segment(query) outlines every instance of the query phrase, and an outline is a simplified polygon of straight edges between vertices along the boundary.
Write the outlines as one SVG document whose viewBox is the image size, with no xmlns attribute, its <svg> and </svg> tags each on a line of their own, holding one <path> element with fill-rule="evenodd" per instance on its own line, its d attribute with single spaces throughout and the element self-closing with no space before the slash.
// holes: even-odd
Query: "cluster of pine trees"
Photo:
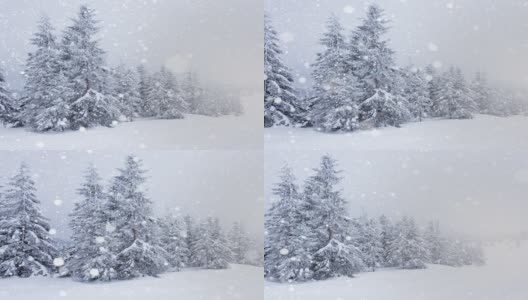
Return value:
<svg viewBox="0 0 528 300">
<path fill-rule="evenodd" d="M 40 210 L 34 182 L 27 166 L 22 165 L 15 176 L 10 180 L 7 189 L 0 199 L 0 277 L 13 277 L 48 276 L 55 274 L 62 276 L 70 276 L 79 281 L 106 281 L 156 275 L 165 271 L 177 271 L 185 267 L 197 267 L 213 269 L 227 268 L 229 263 L 254 264 L 248 254 L 254 246 L 241 224 L 236 222 L 227 234 L 221 226 L 218 219 L 211 217 L 198 221 L 189 216 L 181 218 L 170 215 L 163 218 L 156 218 L 152 212 L 152 203 L 145 193 L 144 188 L 146 177 L 140 160 L 133 156 L 128 156 L 124 165 L 111 180 L 106 190 L 103 185 L 97 171 L 93 166 L 89 167 L 78 193 L 82 198 L 75 206 L 71 216 L 70 225 L 72 232 L 71 246 L 62 247 L 51 236 L 57 232 L 49 226 L 49 221 Z"/>
<path fill-rule="evenodd" d="M 454 238 L 441 232 L 437 223 L 431 222 L 425 230 L 420 229 L 413 218 L 404 217 L 394 222 L 387 217 L 371 218 L 365 215 L 355 219 L 349 215 L 347 202 L 336 187 L 341 179 L 334 159 L 328 156 L 323 156 L 319 167 L 314 170 L 314 174 L 307 178 L 301 191 L 289 167 L 284 167 L 279 183 L 274 186 L 273 193 L 276 198 L 266 214 L 265 227 L 265 275 L 268 279 L 282 282 L 291 281 L 320 280 L 338 276 L 352 276 L 355 272 L 372 271 L 381 267 L 391 267 L 411 269 L 425 268 L 427 263 L 455 266 L 485 263 L 480 243 Z"/>
<path fill-rule="evenodd" d="M 311 126 L 322 131 L 352 131 L 356 129 L 389 126 L 398 126 L 405 122 L 422 120 L 427 117 L 458 119 L 472 118 L 474 113 L 482 113 L 503 116 L 520 113 L 528 108 L 522 102 L 521 96 L 510 91 L 489 86 L 484 77 L 479 73 L 472 82 L 467 83 L 460 68 L 452 67 L 440 74 L 432 64 L 423 69 L 412 66 L 401 68 L 395 65 L 394 52 L 383 37 L 389 28 L 382 9 L 376 5 L 370 5 L 367 10 L 366 15 L 361 24 L 346 37 L 342 26 L 336 16 L 330 17 L 326 25 L 326 31 L 320 40 L 322 51 L 318 53 L 312 68 L 313 88 L 309 96 L 302 100 L 295 91 L 293 76 L 281 59 L 282 52 L 278 43 L 277 33 L 266 16 L 264 49 L 265 65 L 265 74 L 264 121 L 265 127 L 278 126 Z"/>
<path fill-rule="evenodd" d="M 4 78 L 0 71 L 0 121 L 11 126 L 26 126 L 35 131 L 60 131 L 98 126 L 113 126 L 119 121 L 130 121 L 137 117 L 148 117 L 168 119 L 182 119 L 184 113 L 195 113 L 213 116 L 242 113 L 241 103 L 230 95 L 217 91 L 212 91 L 199 87 L 195 76 L 190 72 L 179 81 L 171 71 L 163 67 L 153 74 L 149 74 L 142 64 L 135 71 L 122 64 L 112 69 L 107 67 L 104 56 L 105 52 L 100 46 L 97 37 L 99 29 L 94 10 L 82 5 L 78 14 L 71 25 L 64 29 L 60 38 L 55 35 L 53 27 L 48 17 L 43 16 L 38 24 L 38 30 L 30 41 L 35 50 L 28 55 L 24 74 L 26 81 L 21 97 L 15 98 L 7 89 Z"/>
</svg>

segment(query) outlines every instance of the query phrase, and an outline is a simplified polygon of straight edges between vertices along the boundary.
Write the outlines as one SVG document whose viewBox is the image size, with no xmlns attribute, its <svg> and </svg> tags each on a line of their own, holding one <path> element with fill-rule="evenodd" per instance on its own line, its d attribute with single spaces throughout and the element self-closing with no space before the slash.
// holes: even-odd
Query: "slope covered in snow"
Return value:
<svg viewBox="0 0 528 300">
<path fill-rule="evenodd" d="M 247 149 L 262 149 L 262 112 L 257 112 L 246 104 L 245 114 L 238 116 L 209 117 L 197 115 L 186 115 L 184 119 L 165 120 L 155 119 L 139 119 L 132 122 L 117 123 L 114 128 L 100 127 L 57 133 L 35 133 L 23 128 L 8 128 L 0 127 L 0 150 L 95 150 L 125 150 L 129 151 L 142 150 L 193 150 L 234 149 L 238 150 Z M 244 103 L 255 103 L 262 96 L 256 95 L 241 97 Z"/>
<path fill-rule="evenodd" d="M 36 299 L 43 300 L 68 299 L 83 300 L 125 300 L 143 300 L 147 299 L 164 300 L 183 299 L 187 300 L 198 299 L 257 299 L 262 298 L 262 268 L 240 265 L 232 265 L 230 269 L 224 270 L 193 270 L 163 274 L 158 278 L 147 277 L 134 280 L 92 284 L 75 282 L 68 278 L 51 278 L 35 277 L 27 279 L 12 278 L 0 280 L 0 299 L 32 300 Z"/>
<path fill-rule="evenodd" d="M 264 130 L 265 149 L 286 151 L 293 150 L 337 150 L 341 149 L 360 150 L 414 150 L 419 151 L 452 150 L 477 151 L 484 149 L 489 150 L 506 148 L 511 151 L 528 149 L 528 130 L 519 130 L 523 128 L 528 128 L 528 116 L 516 116 L 503 118 L 486 115 L 477 115 L 474 119 L 458 120 L 443 120 L 436 119 L 419 122 L 403 124 L 401 128 L 390 127 L 352 132 L 353 133 L 320 133 L 311 128 L 303 129 L 299 128 L 277 127 Z"/>
<path fill-rule="evenodd" d="M 341 278 L 325 281 L 296 284 L 281 284 L 265 282 L 265 300 L 305 300 L 328 299 L 357 299 L 380 300 L 395 299 L 416 300 L 420 299 L 435 300 L 454 300 L 477 299 L 499 300 L 503 299 L 516 300 L 525 300 L 528 294 L 528 288 L 525 281 L 528 276 L 528 241 L 522 244 L 510 243 L 503 243 L 492 246 L 486 248 L 487 264 L 480 267 L 475 266 L 455 268 L 431 264 L 427 270 L 383 270 L 375 272 L 358 274 L 355 278 Z"/>
</svg>

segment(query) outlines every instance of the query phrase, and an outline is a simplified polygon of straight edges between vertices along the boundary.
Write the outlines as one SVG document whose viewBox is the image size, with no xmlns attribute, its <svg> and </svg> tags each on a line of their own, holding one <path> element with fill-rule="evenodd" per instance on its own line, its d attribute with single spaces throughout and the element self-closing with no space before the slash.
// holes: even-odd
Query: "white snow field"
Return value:
<svg viewBox="0 0 528 300">
<path fill-rule="evenodd" d="M 382 270 L 374 272 L 358 274 L 355 278 L 340 278 L 317 282 L 291 284 L 265 283 L 265 300 L 317 300 L 321 299 L 336 300 L 463 300 L 471 299 L 488 300 L 528 300 L 528 287 L 526 279 L 528 275 L 528 241 L 518 245 L 514 243 L 502 243 L 486 248 L 487 264 L 479 267 L 473 266 L 456 268 L 430 264 L 426 270 Z"/>
<path fill-rule="evenodd" d="M 226 150 L 237 149 L 262 149 L 262 112 L 257 112 L 248 104 L 243 115 L 234 116 L 209 117 L 197 115 L 185 115 L 185 119 L 168 120 L 152 119 L 139 119 L 132 122 L 117 123 L 114 128 L 100 127 L 57 133 L 35 133 L 23 128 L 5 128 L 0 126 L 0 150 L 37 150 L 41 149 L 54 150 L 104 150 L 125 149 L 129 151 L 140 150 L 191 150 L 214 149 Z M 261 99 L 260 95 L 242 96 L 242 103 L 257 103 L 257 99 Z"/>
<path fill-rule="evenodd" d="M 448 120 L 430 119 L 422 122 L 406 123 L 400 128 L 389 127 L 385 128 L 358 131 L 351 133 L 322 133 L 310 128 L 292 128 L 278 127 L 265 129 L 265 150 L 336 150 L 340 149 L 361 150 L 414 150 L 418 151 L 439 150 L 455 150 L 474 151 L 500 149 L 507 148 L 512 151 L 528 149 L 528 131 L 520 128 L 528 128 L 528 116 L 514 116 L 504 118 L 486 115 L 476 115 L 474 119 L 462 120 Z"/>
<path fill-rule="evenodd" d="M 61 299 L 84 300 L 190 300 L 198 299 L 209 300 L 232 300 L 239 299 L 243 300 L 262 299 L 262 268 L 242 265 L 232 265 L 230 269 L 224 270 L 193 270 L 163 274 L 158 278 L 147 277 L 126 281 L 118 281 L 107 283 L 83 283 L 75 282 L 68 278 L 52 278 L 36 277 L 24 279 L 16 278 L 0 279 L 0 300 L 57 300 Z"/>
</svg>

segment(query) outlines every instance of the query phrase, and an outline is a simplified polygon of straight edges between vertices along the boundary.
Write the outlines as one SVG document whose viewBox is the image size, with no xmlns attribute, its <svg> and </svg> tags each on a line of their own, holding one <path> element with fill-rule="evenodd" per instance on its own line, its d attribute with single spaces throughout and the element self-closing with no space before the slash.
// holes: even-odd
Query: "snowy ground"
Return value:
<svg viewBox="0 0 528 300">
<path fill-rule="evenodd" d="M 415 150 L 419 151 L 440 150 L 454 150 L 475 151 L 507 148 L 511 151 L 528 149 L 528 130 L 522 130 L 528 128 L 528 116 L 518 116 L 503 118 L 485 115 L 477 115 L 474 119 L 466 120 L 427 120 L 423 122 L 407 123 L 400 128 L 391 127 L 346 133 L 339 133 L 331 134 L 318 132 L 310 128 L 304 129 L 297 129 L 278 127 L 265 130 L 265 150 L 337 150 L 341 149 L 362 150 Z"/>
<path fill-rule="evenodd" d="M 262 149 L 262 113 L 257 113 L 253 107 L 248 107 L 244 115 L 238 117 L 234 116 L 210 117 L 195 115 L 186 115 L 184 120 L 159 120 L 141 119 L 130 122 L 117 124 L 115 128 L 100 127 L 77 131 L 72 131 L 61 133 L 35 133 L 22 128 L 8 128 L 0 127 L 0 150 L 84 150 L 104 150 L 125 149 L 129 151 L 140 150 L 168 150 L 219 149 L 223 150 Z M 243 103 L 256 103 L 260 96 L 255 95 L 243 97 Z"/>
<path fill-rule="evenodd" d="M 265 300 L 317 300 L 321 299 L 342 300 L 401 300 L 458 300 L 475 299 L 500 300 L 504 299 L 513 300 L 523 300 L 528 299 L 528 287 L 525 282 L 528 277 L 528 241 L 518 247 L 513 243 L 504 243 L 486 248 L 487 265 L 479 267 L 472 266 L 457 268 L 434 265 L 425 270 L 387 270 L 370 273 L 358 274 L 356 278 L 340 278 L 326 281 L 297 284 L 289 284 L 265 283 Z"/>
<path fill-rule="evenodd" d="M 479 115 L 471 120 L 429 120 L 419 123 L 404 124 L 402 128 L 386 128 L 343 134 L 318 133 L 312 129 L 272 128 L 264 130 L 265 155 L 264 186 L 266 206 L 273 197 L 271 192 L 283 164 L 289 164 L 301 185 L 304 179 L 313 174 L 312 169 L 318 165 L 322 154 L 330 154 L 336 159 L 343 179 L 340 186 L 344 196 L 349 202 L 351 214 L 356 217 L 364 211 L 371 215 L 385 214 L 395 217 L 406 215 L 415 216 L 420 223 L 436 218 L 444 229 L 472 235 L 498 235 L 517 232 L 528 228 L 526 219 L 528 186 L 528 116 L 502 118 Z M 265 300 L 310 300 L 314 299 L 349 300 L 447 300 L 477 299 L 498 300 L 528 300 L 528 241 L 521 248 L 516 248 L 514 244 L 502 245 L 486 248 L 487 262 L 485 266 L 456 268 L 434 265 L 426 270 L 390 270 L 358 274 L 357 278 L 342 278 L 321 282 L 298 284 L 279 284 L 267 282 L 265 286 Z"/>
<path fill-rule="evenodd" d="M 38 277 L 26 279 L 13 278 L 0 280 L 0 300 L 54 300 L 61 299 L 84 300 L 145 300 L 149 299 L 160 300 L 191 300 L 198 299 L 209 300 L 220 299 L 225 300 L 238 299 L 245 300 L 262 298 L 262 268 L 239 265 L 233 265 L 229 270 L 205 270 L 187 271 L 163 274 L 158 278 L 147 277 L 134 280 L 105 283 L 88 284 L 75 282 L 68 278 L 46 278 Z"/>
</svg>

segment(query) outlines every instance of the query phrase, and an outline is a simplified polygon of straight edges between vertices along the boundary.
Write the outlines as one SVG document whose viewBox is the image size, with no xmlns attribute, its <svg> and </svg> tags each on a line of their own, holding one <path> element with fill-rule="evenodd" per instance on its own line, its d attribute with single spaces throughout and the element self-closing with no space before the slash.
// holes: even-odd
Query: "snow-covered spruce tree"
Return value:
<svg viewBox="0 0 528 300">
<path fill-rule="evenodd" d="M 0 122 L 4 124 L 4 125 L 9 124 L 16 122 L 16 116 L 17 112 L 15 100 L 9 91 L 7 85 L 4 74 L 2 69 L 0 69 Z"/>
<path fill-rule="evenodd" d="M 136 76 L 135 72 L 129 69 L 125 65 L 121 64 L 112 71 L 110 82 L 111 82 L 111 91 L 113 96 L 120 102 L 121 112 L 128 120 L 134 120 L 132 119 L 141 115 L 142 111 L 142 100 L 140 96 L 140 82 Z"/>
<path fill-rule="evenodd" d="M 476 108 L 470 92 L 466 85 L 463 74 L 459 68 L 451 67 L 443 76 L 441 94 L 432 99 L 434 100 L 432 108 L 433 114 L 438 117 L 453 119 L 464 119 L 473 118 L 472 113 Z"/>
<path fill-rule="evenodd" d="M 180 119 L 184 118 L 183 113 L 187 111 L 187 104 L 181 92 L 178 87 L 173 73 L 164 67 L 162 67 L 158 72 L 153 75 L 153 85 L 148 95 L 149 111 L 153 112 L 153 116 L 163 119 Z"/>
<path fill-rule="evenodd" d="M 156 224 L 151 211 L 151 202 L 144 193 L 145 173 L 138 158 L 134 156 L 127 156 L 124 167 L 118 170 L 119 174 L 115 176 L 109 189 L 106 211 L 109 216 L 109 223 L 106 230 L 112 231 L 108 234 L 109 242 L 109 249 L 116 257 L 117 262 L 115 268 L 118 279 L 125 279 L 148 275 L 155 276 L 164 270 L 168 264 L 165 258 L 167 254 L 158 243 L 154 233 Z"/>
<path fill-rule="evenodd" d="M 470 85 L 471 92 L 478 112 L 484 114 L 492 114 L 492 105 L 491 100 L 492 102 L 491 96 L 492 92 L 488 85 L 485 74 L 477 71 L 473 80 Z"/>
<path fill-rule="evenodd" d="M 346 57 L 347 46 L 342 32 L 343 28 L 334 14 L 327 22 L 327 30 L 319 42 L 325 50 L 317 54 L 316 62 L 313 64 L 314 94 L 313 102 L 309 117 L 313 125 L 320 130 L 325 131 L 351 131 L 357 129 L 359 119 L 358 103 L 363 97 L 363 89 L 355 76 L 347 70 L 347 55 Z"/>
<path fill-rule="evenodd" d="M 365 268 L 359 249 L 345 242 L 348 231 L 348 218 L 345 199 L 343 199 L 340 192 L 335 189 L 340 180 L 339 172 L 336 168 L 336 161 L 326 154 L 321 160 L 319 168 L 314 170 L 315 174 L 306 180 L 303 195 L 305 199 L 301 218 L 305 221 L 307 226 L 314 234 L 315 241 L 306 240 L 309 246 L 315 245 L 312 270 L 314 278 L 319 280 L 339 276 L 351 276 Z"/>
<path fill-rule="evenodd" d="M 379 216 L 380 234 L 380 238 L 382 250 L 382 257 L 381 262 L 383 266 L 388 267 L 390 266 L 390 246 L 395 237 L 395 230 L 391 220 L 384 215 Z"/>
<path fill-rule="evenodd" d="M 390 265 L 406 269 L 417 269 L 426 268 L 425 264 L 428 260 L 429 255 L 424 241 L 414 219 L 406 217 L 403 217 L 401 221 L 396 224 L 395 230 L 396 230 L 394 238 L 389 247 L 389 261 Z"/>
<path fill-rule="evenodd" d="M 35 195 L 35 184 L 26 165 L 22 164 L 15 176 L 11 178 L 0 209 L 0 232 L 4 232 L 5 242 L 0 247 L 0 277 L 13 277 L 48 276 L 52 274 L 57 253 L 55 245 L 49 234 L 50 226 L 47 219 L 42 214 L 39 207 L 40 202 Z"/>
<path fill-rule="evenodd" d="M 285 166 L 281 171 L 280 180 L 273 189 L 273 194 L 275 198 L 265 216 L 265 227 L 264 268 L 266 277 L 271 280 L 275 280 L 283 282 L 288 281 L 304 281 L 312 278 L 312 273 L 310 269 L 312 264 L 311 253 L 317 246 L 314 234 L 303 219 L 301 214 L 304 208 L 302 202 L 295 179 L 290 168 Z"/>
<path fill-rule="evenodd" d="M 179 270 L 184 267 L 186 267 L 187 260 L 189 256 L 189 248 L 187 247 L 186 234 L 183 222 L 175 216 L 169 215 L 160 220 L 161 237 L 160 239 L 161 245 L 167 254 L 167 260 L 169 263 L 171 268 L 175 270 Z"/>
<path fill-rule="evenodd" d="M 302 122 L 300 116 L 301 112 L 293 84 L 293 77 L 281 58 L 283 52 L 279 47 L 277 33 L 271 24 L 270 18 L 266 15 L 264 19 L 264 70 L 265 74 L 264 85 L 264 127 L 281 126 L 293 126 Z"/>
<path fill-rule="evenodd" d="M 137 88 L 139 96 L 141 102 L 141 106 L 139 114 L 144 117 L 152 117 L 153 113 L 150 109 L 152 108 L 149 100 L 149 95 L 151 91 L 153 84 L 152 79 L 150 75 L 143 64 L 142 64 L 137 67 L 136 71 L 137 71 L 138 84 Z"/>
<path fill-rule="evenodd" d="M 229 230 L 228 238 L 230 250 L 232 254 L 232 262 L 238 264 L 245 264 L 247 261 L 247 254 L 251 245 L 250 239 L 247 235 L 242 224 L 239 222 L 234 222 L 230 231 Z"/>
<path fill-rule="evenodd" d="M 209 217 L 201 223 L 197 231 L 197 236 L 192 249 L 196 265 L 208 269 L 223 269 L 228 268 L 231 255 L 226 239 L 219 224 L 218 219 Z"/>
<path fill-rule="evenodd" d="M 377 127 L 388 126 L 397 126 L 409 119 L 410 115 L 408 110 L 406 101 L 398 92 L 399 87 L 395 86 L 395 76 L 396 71 L 393 57 L 394 51 L 390 49 L 386 40 L 382 40 L 382 35 L 388 31 L 387 21 L 381 8 L 376 5 L 370 5 L 367 10 L 367 14 L 362 23 L 351 35 L 349 47 L 349 68 L 362 84 L 364 91 L 364 96 L 359 103 L 360 115 L 360 122 L 364 122 L 363 126 L 368 127 L 373 126 Z"/>
<path fill-rule="evenodd" d="M 18 117 L 21 123 L 36 131 L 63 131 L 69 127 L 69 109 L 67 101 L 62 98 L 64 93 L 65 78 L 61 70 L 60 54 L 53 28 L 47 16 L 42 16 L 38 24 L 38 30 L 33 36 L 31 43 L 35 48 L 34 52 L 30 53 L 27 58 L 25 72 L 26 80 L 24 88 L 25 97 L 21 101 L 21 110 Z"/>
<path fill-rule="evenodd" d="M 182 91 L 184 98 L 188 104 L 188 111 L 191 113 L 198 113 L 199 103 L 200 89 L 198 86 L 198 82 L 195 73 L 191 71 L 185 73 L 182 83 Z"/>
<path fill-rule="evenodd" d="M 74 243 L 71 257 L 67 262 L 66 266 L 72 277 L 77 280 L 84 281 L 109 281 L 117 278 L 116 265 L 116 256 L 110 250 L 109 232 L 107 231 L 108 215 L 106 210 L 107 206 L 107 197 L 103 189 L 100 178 L 95 167 L 90 165 L 85 176 L 85 181 L 78 190 L 78 193 L 82 198 L 80 202 L 76 203 L 73 211 L 70 216 L 71 217 L 70 226 L 72 230 L 72 239 Z"/>
<path fill-rule="evenodd" d="M 194 247 L 198 234 L 197 229 L 197 225 L 194 219 L 191 215 L 187 215 L 183 218 L 185 229 L 185 239 L 186 247 L 189 251 L 188 250 L 188 255 L 185 262 L 187 266 L 193 267 L 197 266 L 197 262 L 196 262 L 194 253 L 193 252 Z"/>
<path fill-rule="evenodd" d="M 440 231 L 438 222 L 429 222 L 424 232 L 424 240 L 429 256 L 428 262 L 430 263 L 437 264 L 441 263 L 443 255 L 445 251 L 445 240 Z"/>
<path fill-rule="evenodd" d="M 422 70 L 413 66 L 410 66 L 403 70 L 404 88 L 404 94 L 406 99 L 407 99 L 409 110 L 415 120 L 420 121 L 429 116 L 432 104 L 429 91 L 428 84 L 425 72 Z"/>
<path fill-rule="evenodd" d="M 375 219 L 372 219 L 363 214 L 357 221 L 358 225 L 358 231 L 359 235 L 356 241 L 358 247 L 362 254 L 362 257 L 366 267 L 371 271 L 375 271 L 375 269 L 383 264 L 383 247 L 381 237 L 381 231 L 379 226 Z"/>
<path fill-rule="evenodd" d="M 110 126 L 115 121 L 122 119 L 120 102 L 107 93 L 106 80 L 108 76 L 104 63 L 104 53 L 95 37 L 99 30 L 94 11 L 86 6 L 82 5 L 76 18 L 72 20 L 73 24 L 64 30 L 60 47 L 62 67 L 66 78 L 66 90 L 61 97 L 69 103 L 71 112 L 69 123 L 72 129 L 77 129 L 81 127 L 91 127 L 99 125 Z"/>
</svg>

